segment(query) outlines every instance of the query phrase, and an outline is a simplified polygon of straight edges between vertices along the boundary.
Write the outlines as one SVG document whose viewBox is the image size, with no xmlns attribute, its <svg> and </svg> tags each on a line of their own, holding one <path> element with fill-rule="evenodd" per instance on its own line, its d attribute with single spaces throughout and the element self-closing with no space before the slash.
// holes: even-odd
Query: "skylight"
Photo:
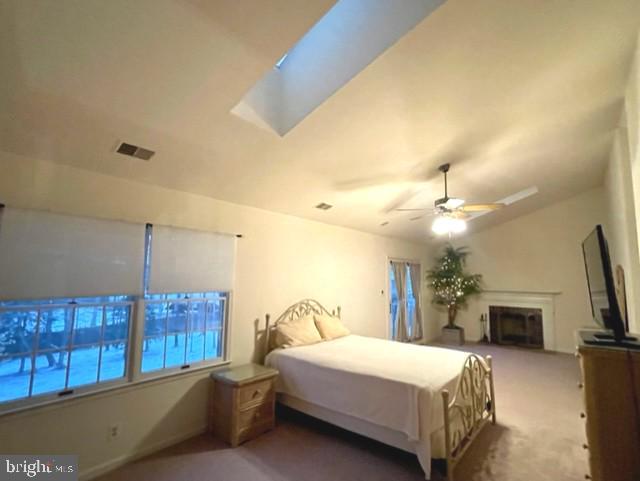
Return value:
<svg viewBox="0 0 640 481">
<path fill-rule="evenodd" d="M 398 2 L 383 0 L 339 0 L 296 44 L 275 63 L 275 68 L 270 69 L 258 83 L 252 87 L 232 110 L 234 114 L 260 127 L 265 128 L 283 136 L 332 95 L 445 1 L 441 0 L 405 0 Z"/>
</svg>

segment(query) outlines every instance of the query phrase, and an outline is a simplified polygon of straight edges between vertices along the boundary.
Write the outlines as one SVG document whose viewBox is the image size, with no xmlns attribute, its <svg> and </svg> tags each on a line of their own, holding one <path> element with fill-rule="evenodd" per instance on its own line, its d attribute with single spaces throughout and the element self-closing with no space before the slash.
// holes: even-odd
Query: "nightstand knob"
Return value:
<svg viewBox="0 0 640 481">
<path fill-rule="evenodd" d="M 588 449 L 588 445 L 586 444 L 584 444 L 582 445 L 583 449 L 587 450 Z"/>
<path fill-rule="evenodd" d="M 588 480 L 592 479 L 590 475 L 589 474 L 585 474 L 585 479 Z"/>
<path fill-rule="evenodd" d="M 584 385 L 581 381 L 577 383 L 578 388 L 581 389 L 585 386 Z"/>
<path fill-rule="evenodd" d="M 261 395 L 262 395 L 262 390 L 258 389 L 253 393 L 253 398 L 255 398 Z"/>
<path fill-rule="evenodd" d="M 580 413 L 580 418 L 582 418 L 582 419 L 586 418 L 586 414 L 583 412 Z"/>
</svg>

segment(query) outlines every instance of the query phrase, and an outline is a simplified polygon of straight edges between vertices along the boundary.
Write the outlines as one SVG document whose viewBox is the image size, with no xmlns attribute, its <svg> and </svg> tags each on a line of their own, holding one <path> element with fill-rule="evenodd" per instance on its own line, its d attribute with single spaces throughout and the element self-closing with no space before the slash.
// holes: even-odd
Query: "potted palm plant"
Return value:
<svg viewBox="0 0 640 481">
<path fill-rule="evenodd" d="M 468 299 L 482 292 L 481 286 L 482 276 L 478 274 L 470 274 L 465 272 L 466 260 L 469 254 L 467 247 L 457 247 L 449 244 L 444 247 L 444 254 L 437 258 L 435 267 L 427 272 L 428 287 L 433 291 L 432 303 L 446 309 L 448 317 L 447 325 L 443 327 L 442 340 L 447 343 L 464 344 L 464 329 L 456 324 L 456 317 L 460 309 L 466 308 Z"/>
</svg>

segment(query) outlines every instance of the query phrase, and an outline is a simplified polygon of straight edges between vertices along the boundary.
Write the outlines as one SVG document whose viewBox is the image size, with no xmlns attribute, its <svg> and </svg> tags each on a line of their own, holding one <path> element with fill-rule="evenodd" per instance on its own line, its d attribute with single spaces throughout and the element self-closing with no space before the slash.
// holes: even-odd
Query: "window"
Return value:
<svg viewBox="0 0 640 481">
<path fill-rule="evenodd" d="M 262 128 L 268 128 L 281 136 L 285 135 L 309 114 L 321 105 L 438 7 L 444 0 L 383 1 L 361 0 L 337 0 L 333 5 L 288 51 L 245 95 L 231 111 L 235 115 Z"/>
<path fill-rule="evenodd" d="M 389 271 L 389 312 L 391 336 L 394 340 L 406 341 L 422 339 L 422 324 L 420 302 L 420 283 L 421 269 L 419 264 L 400 261 L 391 261 Z"/>
<path fill-rule="evenodd" d="M 226 359 L 225 340 L 230 293 L 232 289 L 235 252 L 235 236 L 163 226 L 149 226 L 147 231 L 144 328 L 141 373 L 145 375 L 159 375 L 199 365 L 213 364 Z"/>
<path fill-rule="evenodd" d="M 235 262 L 235 236 L 161 226 L 157 227 L 7 208 L 0 205 L 0 411 L 134 382 L 142 378 L 168 375 L 194 367 L 218 364 L 227 360 L 226 339 Z M 122 294 L 110 295 L 117 287 L 126 291 Z"/>
<path fill-rule="evenodd" d="M 51 299 L 43 301 L 0 301 L 0 402 L 13 401 L 48 394 L 58 396 L 73 393 L 76 388 L 109 382 L 126 380 L 130 326 L 133 309 L 133 298 L 126 296 L 112 296 L 103 298 Z"/>
<path fill-rule="evenodd" d="M 171 368 L 184 368 L 203 361 L 223 360 L 224 332 L 228 297 L 226 293 L 211 292 L 207 293 L 149 295 L 145 303 L 145 320 L 142 356 L 142 373 Z"/>
</svg>

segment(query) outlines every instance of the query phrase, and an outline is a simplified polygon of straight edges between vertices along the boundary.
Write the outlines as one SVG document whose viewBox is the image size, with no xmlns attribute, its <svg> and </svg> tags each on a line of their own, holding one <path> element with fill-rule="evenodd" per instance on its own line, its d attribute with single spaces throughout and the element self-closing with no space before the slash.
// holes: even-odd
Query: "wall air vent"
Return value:
<svg viewBox="0 0 640 481">
<path fill-rule="evenodd" d="M 323 202 L 316 205 L 315 208 L 322 210 L 328 210 L 332 208 L 333 206 L 329 204 Z"/>
<path fill-rule="evenodd" d="M 149 160 L 156 152 L 141 147 L 122 142 L 115 152 L 134 157 L 144 160 Z"/>
</svg>

